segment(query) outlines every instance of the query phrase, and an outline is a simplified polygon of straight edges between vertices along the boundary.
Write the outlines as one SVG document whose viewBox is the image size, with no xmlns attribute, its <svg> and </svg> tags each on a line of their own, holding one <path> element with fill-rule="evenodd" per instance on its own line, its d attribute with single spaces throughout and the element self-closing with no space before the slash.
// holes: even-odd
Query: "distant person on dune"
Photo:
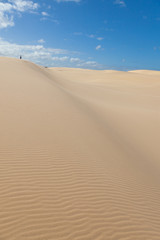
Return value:
<svg viewBox="0 0 160 240">
<path fill-rule="evenodd" d="M 22 56 L 20 54 L 20 59 L 22 59 Z"/>
</svg>

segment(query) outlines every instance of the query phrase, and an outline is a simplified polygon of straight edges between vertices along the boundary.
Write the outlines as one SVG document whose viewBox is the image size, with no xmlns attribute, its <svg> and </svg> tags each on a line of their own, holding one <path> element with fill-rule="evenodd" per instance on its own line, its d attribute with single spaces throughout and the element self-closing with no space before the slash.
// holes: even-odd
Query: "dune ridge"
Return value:
<svg viewBox="0 0 160 240">
<path fill-rule="evenodd" d="M 59 68 L 44 68 L 26 61 L 1 57 L 0 62 L 0 107 L 1 111 L 0 140 L 0 239 L 7 240 L 112 240 L 160 240 L 160 152 L 159 148 L 160 136 L 160 80 L 158 74 L 149 74 L 142 72 L 96 71 L 92 70 Z"/>
</svg>

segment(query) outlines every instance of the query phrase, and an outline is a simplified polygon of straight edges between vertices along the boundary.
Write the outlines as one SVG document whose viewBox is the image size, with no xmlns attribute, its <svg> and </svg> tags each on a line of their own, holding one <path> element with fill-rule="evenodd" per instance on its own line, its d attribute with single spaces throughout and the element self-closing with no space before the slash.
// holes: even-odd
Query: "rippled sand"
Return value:
<svg viewBox="0 0 160 240">
<path fill-rule="evenodd" d="M 97 71 L 77 69 L 58 68 L 48 69 L 38 66 L 26 61 L 7 58 L 0 58 L 0 240 L 160 240 L 160 91 L 160 73 L 152 71 L 119 72 L 115 71 Z"/>
</svg>

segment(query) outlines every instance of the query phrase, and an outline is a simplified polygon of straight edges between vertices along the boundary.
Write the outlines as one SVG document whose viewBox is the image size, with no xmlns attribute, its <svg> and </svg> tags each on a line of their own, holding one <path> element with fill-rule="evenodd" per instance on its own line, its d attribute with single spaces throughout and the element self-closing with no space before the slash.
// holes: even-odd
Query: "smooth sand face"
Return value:
<svg viewBox="0 0 160 240">
<path fill-rule="evenodd" d="M 25 61 L 6 58 L 0 58 L 0 173 L 0 239 L 5 240 L 147 240 L 160 240 L 160 150 L 159 146 L 160 140 L 160 76 L 154 73 L 103 71 L 93 71 L 89 70 L 56 68 L 52 69 L 45 69 Z"/>
</svg>

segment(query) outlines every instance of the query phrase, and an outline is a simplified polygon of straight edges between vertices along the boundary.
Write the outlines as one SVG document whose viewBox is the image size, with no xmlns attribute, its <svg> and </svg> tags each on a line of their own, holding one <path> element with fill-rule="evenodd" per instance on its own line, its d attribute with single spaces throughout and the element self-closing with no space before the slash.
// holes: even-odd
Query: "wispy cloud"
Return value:
<svg viewBox="0 0 160 240">
<path fill-rule="evenodd" d="M 42 11 L 41 14 L 42 17 L 39 19 L 42 21 L 48 21 L 52 22 L 56 24 L 59 24 L 59 21 L 58 20 L 53 18 L 52 14 L 47 13 L 49 12 Z"/>
<path fill-rule="evenodd" d="M 70 58 L 70 62 L 73 63 L 81 63 L 81 59 L 79 58 Z"/>
<path fill-rule="evenodd" d="M 102 37 L 97 37 L 97 40 L 101 41 L 105 38 Z"/>
<path fill-rule="evenodd" d="M 74 32 L 73 35 L 78 36 L 82 36 L 82 35 L 89 38 L 98 40 L 99 41 L 105 40 L 104 39 L 104 37 L 99 37 L 94 34 L 84 34 L 81 32 Z"/>
<path fill-rule="evenodd" d="M 9 27 L 14 26 L 14 17 L 16 13 L 30 12 L 37 9 L 38 7 L 38 3 L 34 3 L 33 1 L 17 0 L 12 0 L 4 1 L 2 0 L 0 3 L 0 29 Z"/>
<path fill-rule="evenodd" d="M 114 3 L 115 4 L 120 5 L 122 7 L 126 7 L 126 4 L 124 0 L 115 0 Z"/>
<path fill-rule="evenodd" d="M 58 62 L 56 61 L 60 62 L 58 61 L 63 62 L 64 62 L 68 60 L 70 58 L 68 56 L 65 56 L 61 57 L 52 57 L 52 60 Z"/>
<path fill-rule="evenodd" d="M 95 38 L 95 35 L 93 34 L 88 35 L 89 38 Z"/>
<path fill-rule="evenodd" d="M 84 61 L 82 62 L 77 64 L 77 67 L 86 68 L 98 68 L 101 66 L 95 61 Z"/>
<path fill-rule="evenodd" d="M 43 39 L 39 39 L 37 42 L 41 44 L 45 43 L 45 40 Z"/>
<path fill-rule="evenodd" d="M 77 3 L 81 1 L 82 0 L 57 0 L 55 1 L 59 3 L 62 2 L 76 2 Z"/>
<path fill-rule="evenodd" d="M 88 37 L 94 39 L 98 39 L 96 40 L 101 41 L 105 38 L 101 37 L 97 37 L 96 35 L 92 34 L 88 35 L 85 35 Z"/>
<path fill-rule="evenodd" d="M 43 11 L 41 14 L 43 15 L 41 16 L 49 16 L 49 14 L 48 13 Z"/>
<path fill-rule="evenodd" d="M 98 45 L 96 48 L 96 50 L 100 50 L 101 49 L 101 45 Z"/>
</svg>

